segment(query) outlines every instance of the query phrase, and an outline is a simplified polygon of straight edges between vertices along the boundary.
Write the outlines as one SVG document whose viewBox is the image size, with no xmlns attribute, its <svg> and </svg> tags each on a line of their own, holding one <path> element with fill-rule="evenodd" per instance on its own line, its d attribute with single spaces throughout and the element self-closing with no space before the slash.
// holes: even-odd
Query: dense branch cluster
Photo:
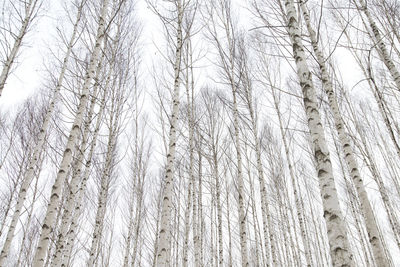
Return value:
<svg viewBox="0 0 400 267">
<path fill-rule="evenodd" d="M 400 257 L 400 24 L 399 2 L 393 0 L 250 0 L 246 1 L 222 0 L 89 0 L 57 1 L 57 22 L 43 24 L 52 8 L 47 0 L 4 0 L 0 5 L 0 174 L 0 266 L 196 266 L 398 266 Z M 30 95 L 22 96 L 14 81 L 25 77 L 20 68 L 38 37 L 31 32 L 36 31 L 53 39 L 47 46 L 42 65 L 28 66 L 30 72 L 42 70 L 42 84 Z M 20 99 L 15 108 L 5 104 L 12 97 Z"/>
</svg>

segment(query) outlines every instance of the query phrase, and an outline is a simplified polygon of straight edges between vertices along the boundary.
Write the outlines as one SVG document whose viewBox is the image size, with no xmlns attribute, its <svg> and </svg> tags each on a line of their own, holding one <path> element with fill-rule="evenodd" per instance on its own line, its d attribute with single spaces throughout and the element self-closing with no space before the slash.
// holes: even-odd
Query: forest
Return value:
<svg viewBox="0 0 400 267">
<path fill-rule="evenodd" d="M 400 265 L 400 2 L 395 0 L 29 0 L 0 0 L 0 267 L 135 266 L 183 267 L 192 266 L 274 266 L 392 267 Z"/>
</svg>

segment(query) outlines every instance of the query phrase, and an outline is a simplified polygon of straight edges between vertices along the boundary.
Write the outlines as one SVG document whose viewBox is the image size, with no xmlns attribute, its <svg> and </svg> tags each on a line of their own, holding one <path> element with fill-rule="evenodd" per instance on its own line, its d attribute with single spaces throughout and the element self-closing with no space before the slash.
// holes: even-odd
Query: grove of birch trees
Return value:
<svg viewBox="0 0 400 267">
<path fill-rule="evenodd" d="M 94 266 L 196 266 L 291 266 L 400 267 L 400 2 L 393 0 L 72 0 L 0 0 L 0 267 L 23 266 L 43 267 Z M 40 83 L 28 80 L 34 75 Z"/>
</svg>

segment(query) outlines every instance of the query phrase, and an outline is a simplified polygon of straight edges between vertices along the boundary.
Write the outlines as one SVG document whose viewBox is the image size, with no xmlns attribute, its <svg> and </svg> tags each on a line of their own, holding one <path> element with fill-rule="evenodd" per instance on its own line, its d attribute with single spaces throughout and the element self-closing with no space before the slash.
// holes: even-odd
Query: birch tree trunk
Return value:
<svg viewBox="0 0 400 267">
<path fill-rule="evenodd" d="M 145 189 L 144 187 L 147 175 L 148 163 L 151 151 L 151 143 L 146 146 L 145 133 L 146 123 L 140 130 L 139 127 L 140 119 L 142 118 L 140 115 L 141 110 L 139 100 L 140 93 L 138 89 L 138 79 L 136 70 L 135 68 L 134 85 L 134 117 L 133 121 L 134 127 L 134 139 L 134 143 L 130 150 L 133 155 L 131 173 L 132 178 L 129 178 L 128 185 L 130 189 L 129 206 L 129 213 L 128 232 L 125 244 L 125 248 L 123 266 L 128 267 L 129 265 L 129 257 L 131 254 L 131 265 L 135 266 L 137 250 L 138 250 L 139 241 L 142 225 L 146 211 L 145 202 Z M 136 208 L 133 206 L 136 199 Z M 133 239 L 133 247 L 131 250 L 131 245 Z M 134 179 L 131 183 L 130 179 Z"/>
<path fill-rule="evenodd" d="M 233 114 L 234 134 L 236 150 L 237 164 L 237 178 L 238 188 L 239 210 L 240 237 L 241 257 L 242 266 L 249 266 L 247 246 L 246 216 L 245 208 L 244 195 L 244 189 L 242 165 L 241 148 L 239 134 L 239 123 L 237 101 L 236 96 L 236 92 L 237 88 L 232 84 L 233 108 Z"/>
<path fill-rule="evenodd" d="M 230 205 L 229 192 L 229 187 L 227 181 L 228 180 L 225 180 L 226 198 L 227 211 L 226 213 L 227 221 L 228 227 L 227 225 L 228 231 L 228 266 L 233 266 L 232 243 L 232 238 L 231 221 L 230 223 L 231 218 L 229 209 Z"/>
<path fill-rule="evenodd" d="M 316 165 L 324 211 L 324 218 L 326 223 L 332 261 L 334 266 L 354 266 L 352 254 L 350 248 L 342 213 L 340 209 L 340 205 L 333 175 L 329 152 L 326 142 L 319 112 L 318 113 L 317 101 L 313 85 L 311 73 L 306 62 L 306 58 L 303 47 L 297 19 L 297 12 L 294 5 L 293 0 L 285 0 L 286 13 L 288 24 L 288 32 L 293 48 L 293 56 L 296 62 L 298 78 L 302 89 L 304 105 L 307 117 L 313 145 L 313 150 L 317 166 Z"/>
<path fill-rule="evenodd" d="M 206 157 L 212 170 L 212 176 L 215 181 L 215 190 L 215 194 L 217 210 L 217 223 L 218 247 L 219 247 L 218 251 L 219 265 L 223 267 L 223 234 L 222 215 L 223 217 L 221 200 L 222 184 L 223 175 L 220 174 L 220 149 L 221 145 L 219 141 L 222 133 L 221 109 L 219 106 L 221 103 L 213 92 L 207 89 L 202 92 L 202 99 L 205 108 L 204 131 L 207 138 L 205 141 L 208 146 L 209 153 Z"/>
<path fill-rule="evenodd" d="M 245 57 L 243 60 L 244 67 L 243 65 L 244 73 L 243 72 L 244 80 L 244 91 L 247 109 L 248 109 L 250 117 L 251 129 L 254 141 L 254 147 L 256 154 L 256 165 L 258 174 L 258 178 L 260 186 L 259 189 L 261 197 L 261 211 L 262 217 L 264 238 L 264 242 L 266 253 L 266 266 L 270 266 L 270 260 L 272 257 L 272 263 L 275 267 L 276 263 L 274 241 L 275 239 L 273 231 L 267 227 L 272 224 L 271 215 L 267 195 L 267 191 L 265 181 L 263 167 L 261 155 L 261 148 L 260 141 L 258 133 L 258 128 L 257 117 L 254 106 L 253 101 L 253 90 L 252 85 L 250 79 L 250 75 L 246 61 Z M 271 248 L 272 256 L 271 258 L 270 252 L 270 246 Z"/>
<path fill-rule="evenodd" d="M 236 152 L 237 186 L 239 209 L 239 231 L 241 254 L 241 260 L 242 266 L 249 266 L 248 256 L 247 233 L 246 227 L 245 194 L 242 159 L 241 145 L 239 131 L 239 116 L 237 96 L 238 94 L 238 88 L 240 81 L 235 77 L 242 76 L 234 71 L 239 62 L 237 62 L 235 51 L 239 47 L 237 38 L 238 30 L 235 26 L 232 18 L 231 1 L 229 0 L 224 0 L 210 6 L 208 11 L 212 24 L 208 26 L 210 35 L 216 49 L 219 60 L 219 64 L 225 84 L 230 87 L 232 98 L 231 108 L 232 112 L 234 133 L 233 134 L 233 140 L 235 144 Z M 220 27 L 223 34 L 220 38 L 217 27 Z M 215 15 L 213 12 L 217 10 Z"/>
<path fill-rule="evenodd" d="M 176 132 L 177 120 L 179 109 L 179 89 L 181 81 L 180 79 L 182 50 L 183 43 L 182 28 L 182 23 L 184 12 L 184 7 L 182 0 L 178 0 L 176 4 L 177 18 L 177 25 L 176 27 L 177 33 L 174 70 L 174 84 L 172 106 L 173 104 L 170 122 L 169 141 L 167 159 L 164 194 L 162 201 L 161 224 L 159 234 L 157 258 L 157 266 L 164 267 L 169 267 L 170 265 L 169 251 L 170 237 L 170 224 L 171 216 L 174 170 L 176 143 Z"/>
<path fill-rule="evenodd" d="M 112 130 L 109 134 L 109 138 L 107 148 L 106 160 L 103 172 L 101 178 L 100 190 L 98 200 L 95 222 L 95 226 L 93 231 L 92 240 L 89 253 L 89 258 L 87 262 L 87 266 L 94 266 L 100 252 L 99 250 L 100 240 L 102 237 L 103 228 L 105 218 L 108 195 L 110 180 L 113 164 L 113 158 L 115 154 L 116 133 Z"/>
<path fill-rule="evenodd" d="M 21 28 L 20 28 L 18 33 L 15 38 L 15 41 L 10 52 L 8 54 L 1 72 L 0 77 L 0 98 L 4 88 L 11 69 L 13 64 L 14 63 L 19 51 L 22 44 L 23 39 L 27 32 L 29 27 L 33 20 L 36 16 L 39 8 L 40 8 L 42 3 L 38 0 L 28 0 L 28 2 L 24 1 L 24 6 L 25 16 L 22 22 Z M 22 14 L 17 14 L 21 18 Z M 15 35 L 11 31 L 10 29 L 11 35 Z"/>
<path fill-rule="evenodd" d="M 57 103 L 67 67 L 71 52 L 76 39 L 78 29 L 78 25 L 81 19 L 83 9 L 85 1 L 82 1 L 78 7 L 76 20 L 73 27 L 73 31 L 69 42 L 68 43 L 66 52 L 53 96 L 45 116 L 44 120 L 37 138 L 37 142 L 32 156 L 29 162 L 28 168 L 19 191 L 17 201 L 5 242 L 0 257 L 0 266 L 2 266 L 6 258 L 7 258 L 16 227 L 20 217 L 21 210 L 26 199 L 26 195 L 29 187 L 34 176 L 35 168 L 38 162 L 40 154 L 43 148 L 50 121 Z"/>
<path fill-rule="evenodd" d="M 202 183 L 203 175 L 203 169 L 201 149 L 201 140 L 200 142 L 197 153 L 198 153 L 198 182 L 199 180 L 198 189 L 198 228 L 199 230 L 197 235 L 198 237 L 197 246 L 197 250 L 199 253 L 198 258 L 197 256 L 198 262 L 198 266 L 203 266 L 203 239 L 204 235 L 203 218 L 203 197 L 202 199 L 203 193 L 203 185 L 202 187 L 203 181 Z M 200 135 L 199 132 L 198 135 Z"/>
<path fill-rule="evenodd" d="M 105 35 L 105 21 L 108 8 L 109 0 L 104 0 L 102 4 L 95 44 L 87 71 L 85 75 L 85 79 L 81 93 L 79 105 L 67 143 L 56 179 L 52 188 L 51 197 L 46 212 L 45 220 L 44 220 L 38 246 L 37 247 L 34 259 L 33 266 L 38 267 L 43 266 L 46 255 L 47 248 L 49 244 L 56 214 L 56 210 L 59 205 L 60 194 L 62 190 L 62 186 L 65 180 L 69 168 L 72 161 L 72 156 L 75 150 L 75 143 L 80 132 L 84 114 L 89 95 L 89 89 L 91 81 L 95 74 L 95 69 L 98 62 L 101 50 L 101 43 Z"/>
<path fill-rule="evenodd" d="M 61 227 L 57 236 L 56 249 L 52 263 L 53 266 L 57 267 L 61 265 L 63 254 L 64 246 L 66 242 L 65 238 L 72 219 L 72 214 L 75 203 L 76 194 L 79 190 L 79 186 L 81 181 L 81 177 L 82 167 L 84 160 L 84 152 L 86 148 L 88 142 L 90 129 L 90 125 L 93 116 L 97 98 L 99 85 L 98 81 L 102 65 L 102 60 L 100 60 L 97 67 L 96 74 L 95 83 L 92 94 L 88 112 L 83 127 L 83 134 L 78 155 L 72 168 L 73 170 L 73 174 L 68 187 L 69 191 L 67 199 L 65 203 L 65 207 L 61 221 Z"/>
<path fill-rule="evenodd" d="M 336 152 L 338 156 L 339 163 L 342 175 L 343 175 L 348 196 L 349 200 L 348 200 L 352 216 L 355 222 L 355 227 L 359 236 L 360 242 L 362 249 L 363 253 L 367 266 L 371 266 L 370 258 L 373 258 L 371 249 L 365 242 L 367 239 L 362 227 L 362 222 L 360 222 L 360 217 L 364 216 L 360 213 L 358 196 L 353 187 L 355 187 L 353 183 L 347 178 L 347 174 L 345 170 L 345 164 L 342 159 L 341 156 L 340 146 L 339 142 L 335 140 L 336 139 L 333 133 L 333 127 L 329 122 L 329 126 L 331 129 L 332 138 L 334 138 L 334 142 Z"/>
<path fill-rule="evenodd" d="M 185 85 L 186 89 L 187 109 L 187 114 L 189 137 L 189 174 L 188 195 L 187 206 L 185 212 L 185 228 L 183 254 L 183 266 L 188 266 L 189 235 L 190 227 L 190 221 L 189 216 L 192 209 L 192 201 L 195 201 L 193 197 L 194 193 L 192 191 L 195 180 L 194 175 L 194 113 L 194 88 L 193 65 L 191 40 L 190 37 L 187 41 L 185 56 L 186 55 L 185 61 L 186 65 L 186 73 Z M 194 216 L 192 216 L 193 220 L 194 222 Z"/>
<path fill-rule="evenodd" d="M 359 169 L 350 140 L 346 131 L 341 113 L 338 105 L 336 96 L 333 90 L 331 78 L 330 78 L 325 64 L 326 60 L 322 52 L 319 47 L 317 38 L 314 30 L 311 25 L 310 19 L 307 8 L 302 0 L 300 0 L 300 5 L 312 45 L 321 73 L 321 78 L 328 100 L 333 117 L 336 130 L 338 134 L 340 143 L 344 152 L 345 159 L 351 177 L 355 185 L 358 196 L 359 196 L 361 208 L 366 226 L 369 238 L 373 251 L 374 257 L 378 266 L 386 266 L 388 263 L 385 258 L 382 243 L 379 237 L 379 232 L 374 213 L 366 191 L 360 174 Z"/>
<path fill-rule="evenodd" d="M 87 183 L 90 173 L 92 162 L 92 160 L 96 146 L 99 132 L 103 117 L 105 106 L 106 91 L 104 91 L 103 96 L 98 114 L 98 116 L 91 143 L 90 148 L 85 165 L 85 169 L 75 203 L 75 206 L 70 224 L 69 229 L 66 235 L 65 242 L 64 250 L 62 253 L 62 266 L 64 267 L 68 266 L 69 259 L 72 249 L 76 232 L 76 228 L 78 227 L 78 220 L 82 212 L 82 206 L 84 195 L 86 191 Z"/>
<path fill-rule="evenodd" d="M 400 74 L 398 70 L 390 56 L 379 30 L 364 0 L 359 0 L 359 2 L 361 6 L 360 8 L 364 13 L 367 18 L 370 27 L 375 38 L 375 40 L 373 40 L 379 48 L 378 53 L 393 79 L 398 90 L 400 91 Z"/>
<path fill-rule="evenodd" d="M 306 229 L 305 220 L 303 219 L 303 215 L 304 211 L 303 206 L 301 203 L 301 197 L 299 196 L 299 192 L 297 184 L 295 180 L 295 173 L 293 167 L 292 161 L 290 157 L 290 152 L 288 143 L 285 131 L 281 112 L 279 107 L 279 103 L 276 94 L 275 89 L 272 89 L 272 93 L 274 101 L 274 106 L 276 110 L 278 118 L 280 131 L 282 140 L 284 147 L 287 164 L 289 169 L 289 173 L 291 180 L 297 213 L 302 238 L 302 242 L 304 247 L 307 266 L 310 267 L 313 262 L 312 259 L 312 253 L 306 233 Z"/>
<path fill-rule="evenodd" d="M 381 173 L 379 172 L 376 161 L 374 158 L 373 154 L 370 150 L 365 136 L 365 131 L 362 130 L 362 127 L 359 121 L 356 121 L 356 128 L 359 133 L 361 143 L 360 145 L 358 140 L 355 140 L 355 144 L 359 147 L 359 150 L 363 152 L 364 161 L 366 162 L 369 169 L 374 179 L 378 186 L 380 195 L 384 205 L 384 207 L 388 216 L 388 220 L 398 247 L 400 248 L 400 227 L 399 222 L 397 218 L 396 212 L 394 210 L 393 203 L 389 200 L 389 196 Z M 368 119 L 364 116 L 364 120 L 370 128 L 372 128 L 370 124 Z"/>
<path fill-rule="evenodd" d="M 362 71 L 375 98 L 377 102 L 379 110 L 382 116 L 382 118 L 388 131 L 390 137 L 396 150 L 398 156 L 400 157 L 400 146 L 396 139 L 395 134 L 395 125 L 390 121 L 389 117 L 389 113 L 385 104 L 384 95 L 379 88 L 375 81 L 372 71 L 372 67 L 370 63 L 364 64 L 361 57 L 356 49 L 350 49 L 351 52 L 355 60 Z M 356 47 L 349 33 L 346 29 L 342 20 L 336 16 L 336 19 L 340 25 L 343 30 L 344 35 L 345 35 L 348 42 L 352 48 Z"/>
<path fill-rule="evenodd" d="M 99 194 L 94 228 L 87 266 L 94 266 L 100 251 L 100 240 L 101 240 L 103 231 L 107 205 L 112 173 L 116 165 L 117 150 L 116 146 L 118 137 L 120 130 L 121 117 L 124 109 L 125 98 L 124 93 L 124 87 L 126 83 L 128 68 L 122 72 L 121 77 L 117 77 L 118 84 L 113 86 L 111 90 L 112 97 L 111 101 L 111 105 L 109 113 L 108 137 L 106 157 L 105 159 L 104 168 L 101 175 L 100 186 L 100 190 Z M 119 33 L 115 39 L 118 40 Z"/>
<path fill-rule="evenodd" d="M 201 226 L 201 223 L 199 219 L 198 213 L 198 201 L 195 197 L 199 195 L 199 190 L 195 175 L 193 174 L 193 186 L 192 190 L 193 210 L 193 225 L 192 223 L 193 231 L 193 236 L 194 256 L 194 267 L 200 267 L 200 261 L 199 256 L 200 258 L 199 235 L 200 231 L 199 226 Z M 199 162 L 201 159 L 201 157 L 199 157 Z M 194 173 L 194 168 L 193 171 Z"/>
</svg>

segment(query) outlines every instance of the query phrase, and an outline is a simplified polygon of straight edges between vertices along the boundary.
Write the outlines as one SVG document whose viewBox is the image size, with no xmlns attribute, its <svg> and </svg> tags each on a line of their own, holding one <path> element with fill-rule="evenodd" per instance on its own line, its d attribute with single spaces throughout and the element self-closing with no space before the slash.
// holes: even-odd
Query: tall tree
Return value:
<svg viewBox="0 0 400 267">
<path fill-rule="evenodd" d="M 39 155 L 42 151 L 50 123 L 54 113 L 61 89 L 72 50 L 78 34 L 78 27 L 80 22 L 85 1 L 81 1 L 76 5 L 77 11 L 77 15 L 73 27 L 73 31 L 70 39 L 66 46 L 67 50 L 62 64 L 61 69 L 53 95 L 48 107 L 44 121 L 38 134 L 38 140 L 34 150 L 33 155 L 30 159 L 29 165 L 25 174 L 23 181 L 19 190 L 17 202 L 15 208 L 4 245 L 0 257 L 0 265 L 2 265 L 3 261 L 7 258 L 8 254 L 17 224 L 20 217 L 21 209 L 23 206 L 26 199 L 26 194 L 34 176 L 35 168 L 37 165 L 39 159 Z"/>
<path fill-rule="evenodd" d="M 2 25 L 0 33 L 2 37 L 0 43 L 2 48 L 5 52 L 4 57 L 2 60 L 2 68 L 0 76 L 0 97 L 8 79 L 11 69 L 14 64 L 23 43 L 23 40 L 33 23 L 38 16 L 42 6 L 43 2 L 42 0 L 20 0 L 18 1 L 6 1 L 3 3 L 2 20 Z M 17 29 L 14 28 L 15 21 L 18 21 Z M 7 9 L 8 16 L 5 16 L 5 12 L 4 9 Z M 7 18 L 10 21 L 6 21 Z"/>
<path fill-rule="evenodd" d="M 334 121 L 336 130 L 342 147 L 349 172 L 354 183 L 360 200 L 361 210 L 364 216 L 370 243 L 373 249 L 375 259 L 378 266 L 385 266 L 389 263 L 386 261 L 381 240 L 380 240 L 378 228 L 373 210 L 366 191 L 363 182 L 350 140 L 346 131 L 343 119 L 337 101 L 337 97 L 333 89 L 332 82 L 325 64 L 326 59 L 320 48 L 315 31 L 312 26 L 305 1 L 300 0 L 300 5 L 306 25 L 313 50 L 316 56 L 321 74 L 321 78 L 323 86 L 328 97 L 328 101 Z"/>
<path fill-rule="evenodd" d="M 60 195 L 62 191 L 62 187 L 65 181 L 72 160 L 72 156 L 76 148 L 76 141 L 82 125 L 84 113 L 89 96 L 89 88 L 95 73 L 95 69 L 98 63 L 100 56 L 102 41 L 105 35 L 106 18 L 108 11 L 109 0 L 104 0 L 101 7 L 101 10 L 98 22 L 98 28 L 96 36 L 95 43 L 90 60 L 88 68 L 86 72 L 84 84 L 82 89 L 78 108 L 69 136 L 64 152 L 62 162 L 52 189 L 50 200 L 46 211 L 46 215 L 42 226 L 42 230 L 37 248 L 33 265 L 35 267 L 44 266 L 46 254 L 50 240 L 50 236 L 53 230 L 57 208 L 60 202 Z"/>
<path fill-rule="evenodd" d="M 170 266 L 170 260 L 169 255 L 170 251 L 171 233 L 170 224 L 171 218 L 172 200 L 174 180 L 174 167 L 176 154 L 177 126 L 180 98 L 179 99 L 181 81 L 182 63 L 182 52 L 185 41 L 189 36 L 187 31 L 186 35 L 183 28 L 184 20 L 187 20 L 189 25 L 192 24 L 194 17 L 189 10 L 196 6 L 196 0 L 178 0 L 173 2 L 173 15 L 172 24 L 170 19 L 161 14 L 155 4 L 156 3 L 150 3 L 154 12 L 158 15 L 164 25 L 170 39 L 175 38 L 175 42 L 172 47 L 175 47 L 173 65 L 174 73 L 174 77 L 172 99 L 172 108 L 170 116 L 170 124 L 167 154 L 164 195 L 162 199 L 161 226 L 159 232 L 157 259 L 157 266 Z"/>
<path fill-rule="evenodd" d="M 299 24 L 297 19 L 298 15 L 293 0 L 285 0 L 287 28 L 293 50 L 293 57 L 296 63 L 298 79 L 302 89 L 304 106 L 307 118 L 313 146 L 313 151 L 316 163 L 316 167 L 320 185 L 320 191 L 323 203 L 324 211 L 324 217 L 327 227 L 327 232 L 329 240 L 331 258 L 334 266 L 354 266 L 352 254 L 347 235 L 339 200 L 332 169 L 328 148 L 324 134 L 322 123 L 318 109 L 316 96 L 311 73 L 308 66 L 303 44 L 300 35 Z"/>
</svg>

